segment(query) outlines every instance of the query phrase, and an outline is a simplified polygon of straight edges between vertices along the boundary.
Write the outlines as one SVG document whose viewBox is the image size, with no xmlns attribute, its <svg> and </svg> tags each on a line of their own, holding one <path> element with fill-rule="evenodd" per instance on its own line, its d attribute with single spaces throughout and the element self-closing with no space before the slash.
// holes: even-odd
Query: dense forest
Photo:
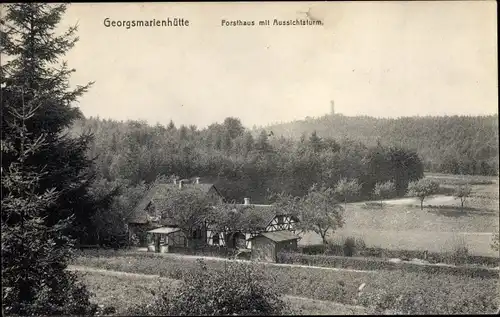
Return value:
<svg viewBox="0 0 500 317">
<path fill-rule="evenodd" d="M 376 118 L 364 116 L 350 117 L 338 115 L 327 115 L 317 118 L 308 118 L 287 123 L 268 125 L 265 129 L 273 132 L 275 136 L 282 136 L 299 140 L 304 134 L 308 135 L 315 130 L 319 136 L 339 139 L 346 138 L 358 141 L 368 146 L 372 146 L 378 143 L 390 146 L 396 146 L 415 150 L 422 159 L 426 171 L 457 174 L 498 175 L 498 115 L 480 116 L 405 117 L 396 119 Z"/>
<path fill-rule="evenodd" d="M 254 138 L 252 131 L 245 129 L 238 118 L 226 118 L 222 124 L 213 124 L 204 129 L 182 126 L 178 127 L 172 122 L 166 127 L 161 125 L 151 126 L 143 122 L 134 121 L 120 122 L 95 118 L 88 118 L 77 122 L 71 129 L 71 134 L 92 133 L 94 138 L 89 150 L 89 157 L 95 158 L 97 172 L 105 182 L 125 182 L 131 187 L 152 182 L 159 176 L 169 177 L 174 175 L 184 178 L 201 177 L 203 182 L 214 183 L 228 201 L 242 201 L 245 196 L 257 203 L 268 202 L 267 198 L 270 193 L 284 193 L 302 197 L 314 183 L 334 187 L 341 178 L 358 180 L 362 187 L 358 199 L 370 198 L 376 182 L 394 181 L 398 195 L 404 195 L 409 181 L 423 177 L 423 168 L 420 159 L 415 152 L 403 148 L 378 145 L 367 147 L 363 143 L 346 139 L 321 138 L 315 132 L 296 141 L 282 137 L 278 138 L 262 129 Z"/>
</svg>

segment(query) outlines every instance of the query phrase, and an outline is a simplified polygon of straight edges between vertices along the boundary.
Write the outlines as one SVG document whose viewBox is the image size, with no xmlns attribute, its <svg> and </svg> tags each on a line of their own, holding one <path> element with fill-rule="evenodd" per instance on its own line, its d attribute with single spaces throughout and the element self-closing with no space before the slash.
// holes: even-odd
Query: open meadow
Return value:
<svg viewBox="0 0 500 317">
<path fill-rule="evenodd" d="M 498 177 L 458 176 L 441 174 L 426 176 L 439 182 L 442 188 L 449 189 L 446 194 L 440 194 L 424 200 L 424 209 L 420 210 L 419 201 L 415 198 L 404 198 L 385 201 L 382 207 L 374 202 L 348 203 L 344 213 L 345 225 L 328 236 L 332 241 L 341 240 L 349 236 L 363 239 L 367 246 L 391 249 L 418 250 L 427 250 L 431 252 L 449 252 L 460 246 L 466 246 L 470 254 L 497 257 L 499 253 L 491 249 L 492 234 L 499 231 L 499 222 Z M 465 181 L 472 184 L 472 194 L 466 201 L 464 211 L 460 207 L 460 200 L 453 197 L 452 192 L 453 188 Z M 320 236 L 309 231 L 301 237 L 300 245 L 321 244 Z"/>
</svg>

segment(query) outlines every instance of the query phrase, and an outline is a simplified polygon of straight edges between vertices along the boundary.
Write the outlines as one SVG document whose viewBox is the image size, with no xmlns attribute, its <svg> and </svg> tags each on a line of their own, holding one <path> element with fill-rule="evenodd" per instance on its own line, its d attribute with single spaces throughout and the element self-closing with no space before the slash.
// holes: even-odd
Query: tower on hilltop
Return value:
<svg viewBox="0 0 500 317">
<path fill-rule="evenodd" d="M 335 115 L 335 108 L 334 101 L 332 100 L 330 101 L 331 107 L 331 115 Z"/>
</svg>

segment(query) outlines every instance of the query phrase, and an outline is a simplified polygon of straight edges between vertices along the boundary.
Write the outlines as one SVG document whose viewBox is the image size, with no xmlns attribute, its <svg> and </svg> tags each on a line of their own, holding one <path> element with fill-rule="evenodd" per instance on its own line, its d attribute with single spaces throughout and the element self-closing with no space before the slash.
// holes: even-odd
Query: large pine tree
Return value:
<svg viewBox="0 0 500 317">
<path fill-rule="evenodd" d="M 90 134 L 71 139 L 65 132 L 75 119 L 83 117 L 73 103 L 89 88 L 90 84 L 71 90 L 69 86 L 69 76 L 74 71 L 59 59 L 77 42 L 75 26 L 59 37 L 55 35 L 55 30 L 67 6 L 35 3 L 3 5 L 1 30 L 2 62 L 1 73 L 2 149 L 2 215 L 2 270 L 3 308 L 5 313 L 25 315 L 70 314 L 91 314 L 94 310 L 88 299 L 88 294 L 84 287 L 76 284 L 75 276 L 65 270 L 75 238 L 84 242 L 87 238 L 84 234 L 91 230 L 91 219 L 98 206 L 88 190 L 92 180 L 92 161 L 86 157 L 86 150 L 91 138 Z"/>
<path fill-rule="evenodd" d="M 14 158 L 7 167 L 2 166 L 2 204 L 1 209 L 2 227 L 1 243 L 2 249 L 2 304 L 3 312 L 8 315 L 94 315 L 96 307 L 89 302 L 89 294 L 84 286 L 78 282 L 74 273 L 66 271 L 67 263 L 72 253 L 72 239 L 65 234 L 66 230 L 71 227 L 72 216 L 59 220 L 54 224 L 48 225 L 46 221 L 47 211 L 56 206 L 60 193 L 53 188 L 40 192 L 40 182 L 48 175 L 47 171 L 28 163 L 49 145 L 45 135 L 34 136 L 27 128 L 27 124 L 39 108 L 33 103 L 26 105 L 23 96 L 25 91 L 21 88 L 19 101 L 15 102 L 11 99 L 8 103 L 2 103 L 2 110 L 9 113 L 10 121 L 4 122 L 10 133 L 2 139 L 2 155 L 8 155 Z"/>
<path fill-rule="evenodd" d="M 84 134 L 77 138 L 71 138 L 66 133 L 68 127 L 77 119 L 83 117 L 80 111 L 75 105 L 78 98 L 89 89 L 91 83 L 70 90 L 69 77 L 74 70 L 69 68 L 61 58 L 79 40 L 75 35 L 76 27 L 72 27 L 65 33 L 59 36 L 55 35 L 55 30 L 66 9 L 66 5 L 54 5 L 34 3 L 4 5 L 5 16 L 2 20 L 1 42 L 7 62 L 2 63 L 1 77 L 2 95 L 2 141 L 15 133 L 10 124 L 14 119 L 10 111 L 5 111 L 3 106 L 8 105 L 17 111 L 21 108 L 20 93 L 22 89 L 25 104 L 37 104 L 37 109 L 25 123 L 31 139 L 45 134 L 46 145 L 30 157 L 25 163 L 38 170 L 45 169 L 46 175 L 40 179 L 37 193 L 43 193 L 46 189 L 54 187 L 60 193 L 52 207 L 46 208 L 45 223 L 52 226 L 62 219 L 74 214 L 74 220 L 68 230 L 74 238 L 78 238 L 79 242 L 90 243 L 92 238 L 92 230 L 91 219 L 98 205 L 88 191 L 94 177 L 91 160 L 86 155 L 87 148 L 92 139 L 92 135 Z M 18 161 L 18 154 L 4 153 L 2 159 L 2 168 L 8 168 L 12 162 Z M 6 195 L 9 189 L 1 187 Z"/>
</svg>

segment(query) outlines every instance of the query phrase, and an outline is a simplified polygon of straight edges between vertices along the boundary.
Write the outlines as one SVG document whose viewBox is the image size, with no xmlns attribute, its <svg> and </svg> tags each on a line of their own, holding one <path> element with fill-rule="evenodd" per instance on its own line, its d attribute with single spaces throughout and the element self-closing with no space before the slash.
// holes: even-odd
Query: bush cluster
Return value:
<svg viewBox="0 0 500 317">
<path fill-rule="evenodd" d="M 165 285 L 152 303 L 134 309 L 133 313 L 143 315 L 158 315 L 181 316 L 204 315 L 280 315 L 286 313 L 288 309 L 274 285 L 265 275 L 262 270 L 251 264 L 227 263 L 222 270 L 212 270 L 202 261 L 198 261 L 197 265 L 184 275 L 181 284 L 173 289 L 169 285 Z"/>
</svg>

